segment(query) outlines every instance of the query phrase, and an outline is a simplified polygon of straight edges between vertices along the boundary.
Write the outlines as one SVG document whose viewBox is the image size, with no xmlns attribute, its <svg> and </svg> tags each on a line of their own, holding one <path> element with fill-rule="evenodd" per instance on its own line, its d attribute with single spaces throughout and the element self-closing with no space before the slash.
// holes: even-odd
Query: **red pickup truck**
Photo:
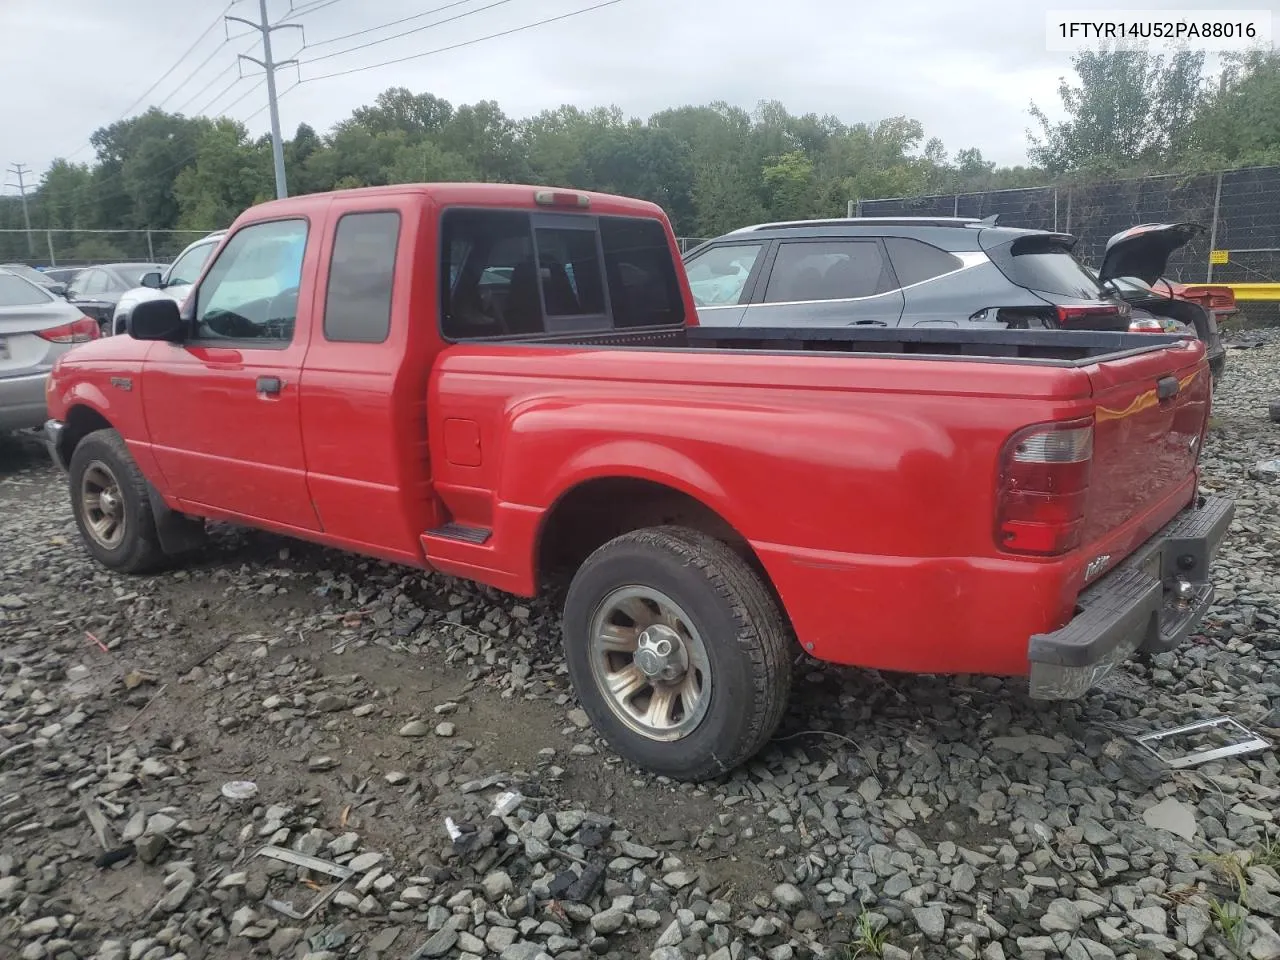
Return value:
<svg viewBox="0 0 1280 960">
<path fill-rule="evenodd" d="M 474 184 L 394 186 L 299 197 L 256 206 L 237 219 L 183 306 L 163 299 L 137 305 L 127 335 L 89 343 L 61 357 L 48 382 L 48 444 L 69 475 L 73 511 L 89 552 L 114 571 L 148 572 L 200 543 L 206 519 L 261 528 L 531 596 L 559 570 L 573 574 L 563 615 L 563 647 L 576 693 L 598 730 L 619 753 L 654 771 L 684 779 L 712 778 L 747 759 L 772 737 L 788 698 L 792 661 L 801 649 L 825 661 L 899 671 L 1028 675 L 1035 697 L 1074 698 L 1135 650 L 1165 650 L 1185 638 L 1211 599 L 1209 562 L 1231 519 L 1232 503 L 1197 496 L 1198 458 L 1211 399 L 1203 344 L 1170 335 L 949 329 L 700 329 L 671 229 L 660 209 L 645 202 L 566 190 Z"/>
</svg>

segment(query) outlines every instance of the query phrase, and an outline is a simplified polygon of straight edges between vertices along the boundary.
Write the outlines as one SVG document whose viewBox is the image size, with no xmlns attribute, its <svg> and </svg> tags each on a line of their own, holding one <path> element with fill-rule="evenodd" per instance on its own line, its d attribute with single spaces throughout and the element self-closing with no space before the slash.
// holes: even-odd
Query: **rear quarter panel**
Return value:
<svg viewBox="0 0 1280 960">
<path fill-rule="evenodd" d="M 997 552 L 992 534 L 997 456 L 1009 434 L 1028 423 L 1084 415 L 1092 411 L 1087 374 L 1071 368 L 975 362 L 686 351 L 456 346 L 440 356 L 428 403 L 436 418 L 477 424 L 479 456 L 448 449 L 445 431 L 434 431 L 431 448 L 437 491 L 461 521 L 495 529 L 496 563 L 522 583 L 533 584 L 537 537 L 503 537 L 503 530 L 537 530 L 536 521 L 566 492 L 592 478 L 625 476 L 653 480 L 689 494 L 720 514 L 747 540 L 767 570 L 806 649 L 827 660 L 899 669 L 1022 672 L 1028 633 L 1069 616 L 1074 597 L 1059 566 L 1012 559 Z M 999 643 L 1001 633 L 1020 637 L 1020 646 Z"/>
</svg>

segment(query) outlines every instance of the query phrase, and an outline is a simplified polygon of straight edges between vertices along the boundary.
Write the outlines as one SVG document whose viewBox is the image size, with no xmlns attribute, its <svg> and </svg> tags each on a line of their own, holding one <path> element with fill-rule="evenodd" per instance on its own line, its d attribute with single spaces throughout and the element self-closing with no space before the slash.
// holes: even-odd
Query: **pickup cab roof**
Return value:
<svg viewBox="0 0 1280 960">
<path fill-rule="evenodd" d="M 324 208 L 337 196 L 347 200 L 362 198 L 419 196 L 437 206 L 507 208 L 530 208 L 535 206 L 554 212 L 558 210 L 656 218 L 665 217 L 661 208 L 651 202 L 595 192 L 516 184 L 442 183 L 420 184 L 378 186 L 304 195 L 259 204 L 244 212 L 232 225 L 232 229 L 243 222 L 254 222 L 289 215 L 297 215 Z"/>
</svg>

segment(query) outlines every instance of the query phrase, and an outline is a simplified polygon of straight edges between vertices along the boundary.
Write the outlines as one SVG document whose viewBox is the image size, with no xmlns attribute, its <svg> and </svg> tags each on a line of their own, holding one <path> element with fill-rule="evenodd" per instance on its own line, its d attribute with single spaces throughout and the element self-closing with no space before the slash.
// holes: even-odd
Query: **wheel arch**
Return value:
<svg viewBox="0 0 1280 960">
<path fill-rule="evenodd" d="M 57 455 L 63 464 L 69 464 L 74 450 L 85 436 L 102 429 L 116 429 L 115 425 L 95 407 L 85 402 L 76 402 L 68 409 L 63 421 L 64 427 L 58 441 Z"/>
<path fill-rule="evenodd" d="M 609 474 L 583 479 L 563 490 L 541 518 L 533 555 L 535 582 L 552 578 L 559 572 L 576 569 L 594 550 L 616 537 L 635 530 L 649 527 L 678 526 L 696 530 L 720 540 L 747 562 L 771 594 L 783 616 L 789 621 L 784 604 L 765 566 L 745 534 L 703 498 L 671 482 L 622 474 Z"/>
</svg>

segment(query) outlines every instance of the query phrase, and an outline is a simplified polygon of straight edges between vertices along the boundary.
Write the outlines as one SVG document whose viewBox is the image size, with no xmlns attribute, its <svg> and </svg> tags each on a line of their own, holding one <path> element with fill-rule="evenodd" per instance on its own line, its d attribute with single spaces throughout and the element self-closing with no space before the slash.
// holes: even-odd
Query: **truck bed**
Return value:
<svg viewBox="0 0 1280 960">
<path fill-rule="evenodd" d="M 862 327 L 814 328 L 787 327 L 763 328 L 691 327 L 666 330 L 622 331 L 594 334 L 546 334 L 531 338 L 504 338 L 494 341 L 561 346 L 572 345 L 646 349 L 747 350 L 767 352 L 845 353 L 863 355 L 955 358 L 970 361 L 1020 361 L 1051 366 L 1079 366 L 1159 350 L 1182 339 L 1179 335 L 1123 332 L 980 329 L 928 327 L 883 329 Z"/>
</svg>

